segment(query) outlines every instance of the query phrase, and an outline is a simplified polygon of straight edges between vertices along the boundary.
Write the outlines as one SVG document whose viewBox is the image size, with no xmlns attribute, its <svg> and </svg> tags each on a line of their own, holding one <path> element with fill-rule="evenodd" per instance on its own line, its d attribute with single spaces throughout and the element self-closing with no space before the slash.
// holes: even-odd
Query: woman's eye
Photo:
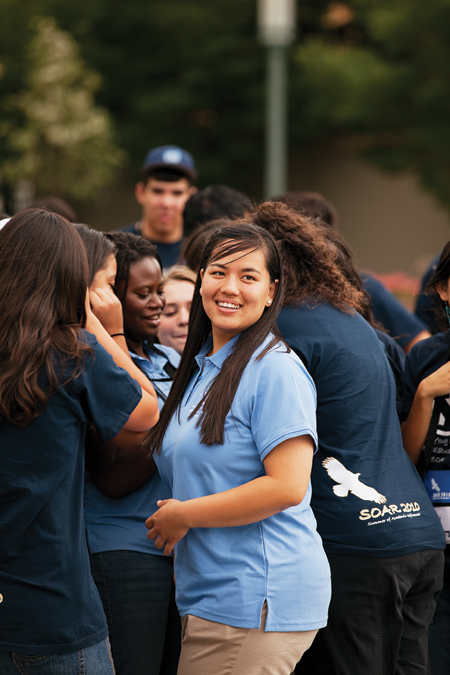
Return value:
<svg viewBox="0 0 450 675">
<path fill-rule="evenodd" d="M 167 312 L 163 311 L 162 314 L 163 316 L 170 317 L 174 316 L 177 313 L 174 311 Z"/>
<path fill-rule="evenodd" d="M 244 275 L 243 279 L 244 278 L 246 280 L 254 281 L 256 279 L 250 275 Z"/>
<path fill-rule="evenodd" d="M 137 296 L 142 299 L 146 298 L 148 294 L 143 294 L 137 293 Z"/>
</svg>

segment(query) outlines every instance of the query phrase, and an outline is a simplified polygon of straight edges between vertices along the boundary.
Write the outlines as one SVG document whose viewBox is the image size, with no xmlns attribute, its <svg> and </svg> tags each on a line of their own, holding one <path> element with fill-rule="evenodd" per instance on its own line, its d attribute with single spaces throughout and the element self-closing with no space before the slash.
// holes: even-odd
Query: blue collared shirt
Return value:
<svg viewBox="0 0 450 675">
<path fill-rule="evenodd" d="M 181 615 L 191 614 L 213 621 L 239 627 L 258 628 L 264 601 L 268 604 L 267 631 L 288 631 L 311 630 L 325 625 L 330 594 L 330 577 L 328 565 L 309 504 L 310 488 L 301 504 L 258 522 L 240 527 L 210 528 L 192 528 L 176 546 L 175 569 L 177 584 L 177 602 Z M 161 474 L 173 490 L 173 497 L 182 501 L 224 491 L 246 483 L 265 474 L 263 460 L 273 448 L 290 438 L 309 434 L 317 444 L 315 425 L 315 386 L 299 358 L 281 343 L 258 361 L 253 356 L 246 366 L 225 422 L 224 444 L 208 446 L 200 442 L 196 416 L 188 420 L 190 414 L 201 400 L 206 389 L 218 374 L 224 361 L 236 343 L 238 335 L 212 356 L 207 356 L 212 345 L 209 339 L 196 359 L 198 367 L 187 388 L 180 409 L 180 420 L 174 415 L 166 434 L 161 454 L 154 456 Z M 261 349 L 271 340 L 271 335 Z"/>
</svg>

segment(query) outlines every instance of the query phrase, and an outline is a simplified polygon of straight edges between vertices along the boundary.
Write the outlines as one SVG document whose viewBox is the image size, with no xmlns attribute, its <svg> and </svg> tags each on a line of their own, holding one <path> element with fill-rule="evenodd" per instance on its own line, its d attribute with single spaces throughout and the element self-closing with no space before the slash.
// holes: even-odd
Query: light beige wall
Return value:
<svg viewBox="0 0 450 675">
<path fill-rule="evenodd" d="M 450 238 L 450 215 L 433 196 L 422 188 L 415 177 L 409 174 L 395 175 L 383 173 L 367 162 L 345 152 L 333 151 L 320 153 L 310 153 L 292 165 L 290 189 L 320 191 L 335 205 L 339 213 L 342 233 L 353 249 L 360 267 L 380 272 L 402 270 L 411 274 L 421 274 L 429 262 Z"/>
</svg>

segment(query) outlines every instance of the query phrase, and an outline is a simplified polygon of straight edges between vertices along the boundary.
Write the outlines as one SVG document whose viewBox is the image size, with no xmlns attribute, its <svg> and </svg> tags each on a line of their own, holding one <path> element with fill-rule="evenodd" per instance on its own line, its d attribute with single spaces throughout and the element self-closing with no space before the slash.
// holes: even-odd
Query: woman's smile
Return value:
<svg viewBox="0 0 450 675">
<path fill-rule="evenodd" d="M 239 253 L 237 258 L 229 258 L 220 259 L 208 265 L 205 270 L 201 270 L 202 285 L 201 290 L 204 310 L 211 321 L 214 349 L 216 351 L 237 334 L 248 328 L 258 321 L 265 309 L 271 304 L 276 288 L 276 282 L 271 282 L 263 251 L 259 249 L 255 250 L 250 250 Z"/>
</svg>

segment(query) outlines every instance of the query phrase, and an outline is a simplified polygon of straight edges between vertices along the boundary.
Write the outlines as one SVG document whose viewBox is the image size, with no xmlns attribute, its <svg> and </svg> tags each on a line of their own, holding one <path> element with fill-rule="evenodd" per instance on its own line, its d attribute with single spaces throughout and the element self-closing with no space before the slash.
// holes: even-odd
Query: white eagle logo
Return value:
<svg viewBox="0 0 450 675">
<path fill-rule="evenodd" d="M 338 485 L 333 485 L 333 492 L 340 497 L 347 497 L 350 492 L 362 500 L 373 501 L 379 504 L 386 502 L 386 497 L 373 488 L 366 485 L 359 480 L 360 473 L 353 473 L 346 469 L 344 465 L 335 458 L 328 457 L 322 463 L 328 474 Z"/>
</svg>

